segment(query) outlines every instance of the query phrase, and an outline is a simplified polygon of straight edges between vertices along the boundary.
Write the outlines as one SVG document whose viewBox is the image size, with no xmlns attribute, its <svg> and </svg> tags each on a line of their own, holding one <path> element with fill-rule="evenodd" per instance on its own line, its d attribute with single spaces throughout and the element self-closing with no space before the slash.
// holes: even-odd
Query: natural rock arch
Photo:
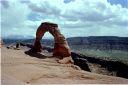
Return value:
<svg viewBox="0 0 128 85">
<path fill-rule="evenodd" d="M 71 51 L 65 38 L 61 33 L 59 29 L 58 30 L 58 25 L 54 23 L 46 22 L 42 23 L 38 28 L 36 33 L 36 37 L 34 45 L 32 49 L 33 50 L 37 52 L 41 52 L 42 46 L 40 41 L 44 35 L 46 31 L 47 32 L 48 32 L 53 35 L 55 43 L 54 42 L 53 56 L 56 56 L 60 58 L 69 57 L 71 56 Z"/>
</svg>

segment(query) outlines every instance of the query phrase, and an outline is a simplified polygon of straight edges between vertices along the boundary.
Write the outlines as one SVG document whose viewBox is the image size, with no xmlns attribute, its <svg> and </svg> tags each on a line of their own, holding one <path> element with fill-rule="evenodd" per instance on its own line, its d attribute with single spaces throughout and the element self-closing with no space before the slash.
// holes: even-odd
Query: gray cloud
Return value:
<svg viewBox="0 0 128 85">
<path fill-rule="evenodd" d="M 8 32 L 9 33 L 5 35 L 12 34 L 17 34 L 16 30 L 21 31 L 21 34 L 30 35 L 35 35 L 36 30 L 37 28 L 40 24 L 41 23 L 45 21 L 53 22 L 58 24 L 63 34 L 67 36 L 65 37 L 82 36 L 128 36 L 128 19 L 127 14 L 128 16 L 128 10 L 127 8 L 123 8 L 119 5 L 112 5 L 105 0 L 76 0 L 66 3 L 65 4 L 63 0 L 54 0 L 37 0 L 39 1 L 33 0 L 28 1 L 30 2 L 22 2 L 20 1 L 18 2 L 16 0 L 15 4 L 10 2 L 5 2 L 8 3 L 9 7 L 3 7 L 2 10 L 2 28 L 4 28 L 3 32 L 7 30 L 8 30 Z M 48 33 L 47 35 L 46 33 L 46 37 L 49 37 Z M 26 30 L 28 30 L 28 33 L 25 33 Z M 17 8 L 17 3 L 18 3 L 18 7 Z M 9 31 L 11 29 L 13 31 Z"/>
<path fill-rule="evenodd" d="M 52 6 L 46 1 L 45 1 L 39 5 L 35 4 L 30 4 L 29 6 L 32 10 L 33 11 L 41 13 L 44 13 L 50 15 L 56 15 L 60 14 L 60 8 L 59 10 L 56 6 Z"/>
<path fill-rule="evenodd" d="M 9 4 L 7 0 L 4 0 L 0 1 L 0 2 L 2 5 L 3 6 L 6 8 L 9 7 Z"/>
</svg>

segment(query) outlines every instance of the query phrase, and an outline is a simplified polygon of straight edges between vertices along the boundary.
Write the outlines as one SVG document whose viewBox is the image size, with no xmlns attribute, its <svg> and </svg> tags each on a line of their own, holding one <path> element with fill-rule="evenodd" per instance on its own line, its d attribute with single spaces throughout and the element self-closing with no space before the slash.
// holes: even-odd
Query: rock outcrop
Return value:
<svg viewBox="0 0 128 85">
<path fill-rule="evenodd" d="M 75 52 L 71 52 L 71 56 L 74 62 L 75 63 L 73 64 L 78 66 L 83 70 L 94 73 L 106 75 L 113 76 L 121 77 L 126 78 L 128 78 L 128 65 L 124 63 L 119 61 L 102 59 L 94 57 L 88 56 Z M 39 59 L 51 58 L 52 56 L 51 52 L 53 52 L 53 48 L 48 46 L 47 48 L 47 46 L 43 46 L 43 51 L 39 53 L 37 52 L 38 53 L 32 52 L 30 51 L 25 51 L 25 54 L 29 55 L 29 56 L 38 58 Z M 20 50 L 25 50 L 26 47 L 26 50 L 27 50 L 33 47 L 33 45 L 31 44 L 24 43 L 20 43 Z M 70 58 L 71 57 L 67 57 L 67 58 L 62 59 L 64 60 L 59 60 L 60 63 L 65 62 L 63 63 L 68 62 L 69 62 Z M 8 47 L 11 49 L 15 49 L 15 47 L 16 43 L 14 46 Z"/>
<path fill-rule="evenodd" d="M 63 60 L 65 61 L 60 61 L 60 63 L 67 63 L 68 61 L 66 60 L 70 59 L 68 57 L 72 58 L 70 57 L 71 55 L 71 51 L 65 38 L 61 33 L 59 29 L 58 30 L 58 25 L 53 23 L 45 22 L 41 24 L 38 28 L 36 34 L 36 39 L 33 47 L 32 50 L 37 52 L 41 52 L 42 48 L 41 42 L 40 41 L 46 32 L 48 32 L 53 35 L 55 43 L 54 46 L 53 52 L 53 56 L 56 56 L 61 59 L 66 58 L 68 58 Z"/>
<path fill-rule="evenodd" d="M 93 73 L 84 71 L 77 68 L 75 65 L 71 64 L 61 64 L 57 63 L 57 61 L 58 59 L 51 56 L 45 56 L 41 55 L 38 51 L 36 54 L 33 52 L 32 51 L 33 55 L 27 55 L 25 52 L 30 49 L 25 46 L 21 46 L 21 48 L 20 50 L 8 49 L 3 46 L 2 45 L 1 51 L 2 55 L 1 56 L 1 73 L 1 81 L 2 85 L 33 85 L 58 84 L 126 84 L 128 83 L 128 79 L 103 75 Z M 46 54 L 48 53 L 45 50 Z M 26 44 L 21 44 L 24 45 Z M 43 53 L 44 49 L 42 52 Z"/>
<path fill-rule="evenodd" d="M 88 62 L 85 58 L 79 57 L 77 53 L 72 52 L 71 55 L 74 62 L 75 63 L 73 64 L 78 66 L 83 70 L 91 72 L 90 68 L 89 67 Z"/>
<path fill-rule="evenodd" d="M 74 61 L 74 64 L 79 66 L 80 68 L 84 70 L 89 71 L 96 73 L 108 75 L 121 77 L 126 78 L 128 78 L 128 65 L 118 61 L 113 61 L 105 60 L 93 57 L 86 56 L 78 53 L 72 52 L 71 54 Z M 95 66 L 96 67 L 89 66 L 88 63 L 90 63 L 90 64 Z"/>
</svg>

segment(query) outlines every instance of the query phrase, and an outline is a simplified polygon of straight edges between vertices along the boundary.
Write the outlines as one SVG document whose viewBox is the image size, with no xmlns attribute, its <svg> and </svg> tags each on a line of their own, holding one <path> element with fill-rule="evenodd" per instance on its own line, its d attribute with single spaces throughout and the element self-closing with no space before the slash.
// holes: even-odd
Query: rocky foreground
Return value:
<svg viewBox="0 0 128 85">
<path fill-rule="evenodd" d="M 33 54 L 29 55 L 25 53 L 28 52 L 29 48 L 24 46 L 19 49 L 9 48 L 7 48 L 3 46 L 2 48 L 1 46 L 1 58 L 2 60 L 1 64 L 2 70 L 1 68 L 2 74 L 2 85 L 23 85 L 30 84 L 28 85 L 49 84 L 126 84 L 128 83 L 128 79 L 117 77 L 108 76 L 104 75 L 97 74 L 81 70 L 79 67 L 72 64 L 59 64 L 57 61 L 58 59 L 54 57 L 51 57 L 52 54 L 45 50 L 42 53 L 38 54 Z"/>
</svg>

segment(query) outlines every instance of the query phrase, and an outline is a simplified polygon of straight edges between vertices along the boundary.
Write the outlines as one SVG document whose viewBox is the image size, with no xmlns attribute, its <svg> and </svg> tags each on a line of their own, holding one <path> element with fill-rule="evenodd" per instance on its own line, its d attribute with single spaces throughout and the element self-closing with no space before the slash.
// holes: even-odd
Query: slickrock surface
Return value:
<svg viewBox="0 0 128 85">
<path fill-rule="evenodd" d="M 123 84 L 123 83 L 127 84 L 128 83 L 128 79 L 121 78 L 117 77 L 113 77 L 104 75 L 96 74 L 84 71 L 77 68 L 78 67 L 71 64 L 60 64 L 57 62 L 57 58 L 53 57 L 50 57 L 51 54 L 46 53 L 48 52 L 41 52 L 48 56 L 45 56 L 42 54 L 39 55 L 35 54 L 34 57 L 30 55 L 25 54 L 25 52 L 29 50 L 28 48 L 23 48 L 19 50 L 13 49 L 7 49 L 6 47 L 2 47 L 1 50 L 1 61 L 2 81 L 2 85 L 23 85 L 27 84 L 31 85 L 46 84 L 95 84 L 93 83 L 100 84 L 120 84 L 118 83 Z"/>
</svg>

